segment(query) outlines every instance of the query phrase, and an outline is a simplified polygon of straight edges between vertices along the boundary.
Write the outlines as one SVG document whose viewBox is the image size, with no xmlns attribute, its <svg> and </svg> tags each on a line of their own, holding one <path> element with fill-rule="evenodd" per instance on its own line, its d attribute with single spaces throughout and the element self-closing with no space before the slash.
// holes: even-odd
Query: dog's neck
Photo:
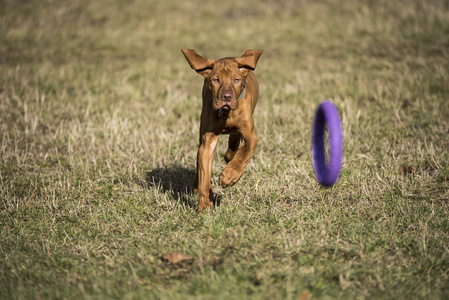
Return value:
<svg viewBox="0 0 449 300">
<path fill-rule="evenodd" d="M 246 86 L 246 77 L 243 83 L 243 89 L 238 99 L 240 101 L 244 93 Z"/>
</svg>

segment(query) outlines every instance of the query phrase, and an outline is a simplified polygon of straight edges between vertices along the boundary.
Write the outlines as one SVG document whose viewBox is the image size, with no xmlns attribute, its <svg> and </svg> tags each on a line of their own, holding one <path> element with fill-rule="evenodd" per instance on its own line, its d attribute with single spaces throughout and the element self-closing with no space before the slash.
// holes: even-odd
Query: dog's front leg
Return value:
<svg viewBox="0 0 449 300">
<path fill-rule="evenodd" d="M 241 133 L 243 137 L 244 143 L 235 153 L 234 157 L 228 164 L 219 177 L 219 182 L 220 186 L 225 187 L 231 186 L 235 184 L 241 177 L 243 175 L 243 171 L 249 162 L 256 148 L 258 140 L 254 126 L 249 126 L 245 128 Z"/>
<path fill-rule="evenodd" d="M 198 194 L 199 198 L 199 210 L 200 212 L 213 207 L 213 203 L 211 197 L 211 180 L 212 164 L 216 147 L 218 142 L 219 136 L 212 133 L 208 132 L 201 135 L 200 140 L 200 144 L 198 149 L 197 164 L 197 172 L 194 187 Z"/>
</svg>

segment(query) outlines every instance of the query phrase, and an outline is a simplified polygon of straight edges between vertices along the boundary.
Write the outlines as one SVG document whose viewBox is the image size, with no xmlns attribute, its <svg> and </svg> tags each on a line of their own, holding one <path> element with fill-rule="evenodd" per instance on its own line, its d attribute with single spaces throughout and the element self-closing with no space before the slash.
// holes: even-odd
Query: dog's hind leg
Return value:
<svg viewBox="0 0 449 300">
<path fill-rule="evenodd" d="M 239 132 L 234 132 L 229 135 L 229 140 L 228 149 L 225 154 L 224 157 L 224 158 L 227 164 L 228 163 L 234 158 L 235 154 L 239 148 L 242 141 L 242 134 Z"/>
</svg>

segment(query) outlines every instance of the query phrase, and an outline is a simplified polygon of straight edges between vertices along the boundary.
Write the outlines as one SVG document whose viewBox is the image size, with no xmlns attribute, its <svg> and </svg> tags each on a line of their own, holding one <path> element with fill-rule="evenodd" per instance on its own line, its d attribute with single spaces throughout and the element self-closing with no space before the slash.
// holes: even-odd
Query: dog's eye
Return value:
<svg viewBox="0 0 449 300">
<path fill-rule="evenodd" d="M 219 83 L 219 79 L 218 78 L 214 78 L 211 80 L 215 83 Z"/>
<path fill-rule="evenodd" d="M 234 81 L 234 83 L 238 83 L 242 80 L 239 78 L 235 78 Z"/>
</svg>

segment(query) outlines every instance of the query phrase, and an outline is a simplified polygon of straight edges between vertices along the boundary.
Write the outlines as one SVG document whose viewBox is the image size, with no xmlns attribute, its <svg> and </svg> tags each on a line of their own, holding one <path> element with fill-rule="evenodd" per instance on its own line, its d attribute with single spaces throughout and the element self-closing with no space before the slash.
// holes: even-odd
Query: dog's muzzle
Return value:
<svg viewBox="0 0 449 300">
<path fill-rule="evenodd" d="M 218 110 L 218 118 L 221 118 L 224 114 L 225 111 L 229 111 L 231 110 L 230 106 L 226 105 L 222 107 Z"/>
</svg>

